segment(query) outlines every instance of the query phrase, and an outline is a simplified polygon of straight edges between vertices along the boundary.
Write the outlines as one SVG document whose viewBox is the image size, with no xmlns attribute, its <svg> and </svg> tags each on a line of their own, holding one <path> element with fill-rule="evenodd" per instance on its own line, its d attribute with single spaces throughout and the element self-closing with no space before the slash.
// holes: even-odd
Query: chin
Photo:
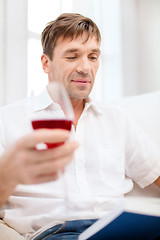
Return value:
<svg viewBox="0 0 160 240">
<path fill-rule="evenodd" d="M 71 99 L 79 100 L 83 100 L 87 99 L 90 93 L 87 93 L 83 94 L 85 93 L 81 94 L 83 93 L 79 94 L 72 94 L 74 93 L 70 94 L 69 95 Z"/>
</svg>

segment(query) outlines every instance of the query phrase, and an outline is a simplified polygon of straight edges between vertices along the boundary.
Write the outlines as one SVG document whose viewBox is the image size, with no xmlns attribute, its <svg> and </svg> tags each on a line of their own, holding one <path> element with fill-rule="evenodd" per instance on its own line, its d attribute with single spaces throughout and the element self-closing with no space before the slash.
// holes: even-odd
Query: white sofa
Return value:
<svg viewBox="0 0 160 240">
<path fill-rule="evenodd" d="M 154 92 L 146 93 L 144 94 L 126 97 L 125 97 L 121 99 L 117 102 L 115 103 L 121 106 L 131 115 L 153 140 L 158 146 L 160 150 L 160 91 L 156 91 Z M 144 189 L 139 188 L 135 183 L 133 190 L 126 196 L 135 196 L 156 197 L 160 197 L 160 191 L 157 186 L 153 184 L 149 186 Z"/>
</svg>

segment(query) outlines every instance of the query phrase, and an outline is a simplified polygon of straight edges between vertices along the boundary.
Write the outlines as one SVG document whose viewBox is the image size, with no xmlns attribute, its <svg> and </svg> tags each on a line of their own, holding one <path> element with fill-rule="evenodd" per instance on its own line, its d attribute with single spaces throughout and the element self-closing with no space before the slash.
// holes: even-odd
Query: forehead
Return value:
<svg viewBox="0 0 160 240">
<path fill-rule="evenodd" d="M 79 48 L 94 49 L 99 49 L 100 45 L 98 41 L 97 42 L 97 38 L 93 35 L 88 38 L 88 35 L 85 33 L 83 33 L 83 34 L 76 37 L 67 37 L 65 38 L 61 36 L 57 41 L 56 44 L 54 52 L 57 49 L 63 51 L 65 51 L 70 48 L 81 49 Z"/>
</svg>

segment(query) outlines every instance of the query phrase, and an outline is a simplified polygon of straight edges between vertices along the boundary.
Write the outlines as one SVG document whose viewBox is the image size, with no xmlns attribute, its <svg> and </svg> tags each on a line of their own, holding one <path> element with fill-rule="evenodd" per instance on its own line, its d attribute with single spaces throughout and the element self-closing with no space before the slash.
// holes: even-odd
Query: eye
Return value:
<svg viewBox="0 0 160 240">
<path fill-rule="evenodd" d="M 74 56 L 67 56 L 66 59 L 69 60 L 74 60 L 78 57 Z"/>
<path fill-rule="evenodd" d="M 90 60 L 93 61 L 97 61 L 98 59 L 98 55 L 96 54 L 90 54 L 89 57 Z"/>
<path fill-rule="evenodd" d="M 97 60 L 97 57 L 90 57 L 90 59 L 95 60 Z"/>
</svg>

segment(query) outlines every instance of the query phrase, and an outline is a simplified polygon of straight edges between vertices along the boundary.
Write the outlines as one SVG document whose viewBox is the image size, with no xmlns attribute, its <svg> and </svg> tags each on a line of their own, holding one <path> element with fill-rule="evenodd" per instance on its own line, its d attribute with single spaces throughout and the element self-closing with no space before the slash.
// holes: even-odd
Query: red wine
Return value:
<svg viewBox="0 0 160 240">
<path fill-rule="evenodd" d="M 61 119 L 51 119 L 47 120 L 36 120 L 32 121 L 32 126 L 34 130 L 37 129 L 45 128 L 50 129 L 65 129 L 69 131 L 71 130 L 72 121 L 71 120 Z M 64 143 L 44 143 L 46 144 L 48 148 L 52 148 L 57 147 L 63 144 Z"/>
</svg>

